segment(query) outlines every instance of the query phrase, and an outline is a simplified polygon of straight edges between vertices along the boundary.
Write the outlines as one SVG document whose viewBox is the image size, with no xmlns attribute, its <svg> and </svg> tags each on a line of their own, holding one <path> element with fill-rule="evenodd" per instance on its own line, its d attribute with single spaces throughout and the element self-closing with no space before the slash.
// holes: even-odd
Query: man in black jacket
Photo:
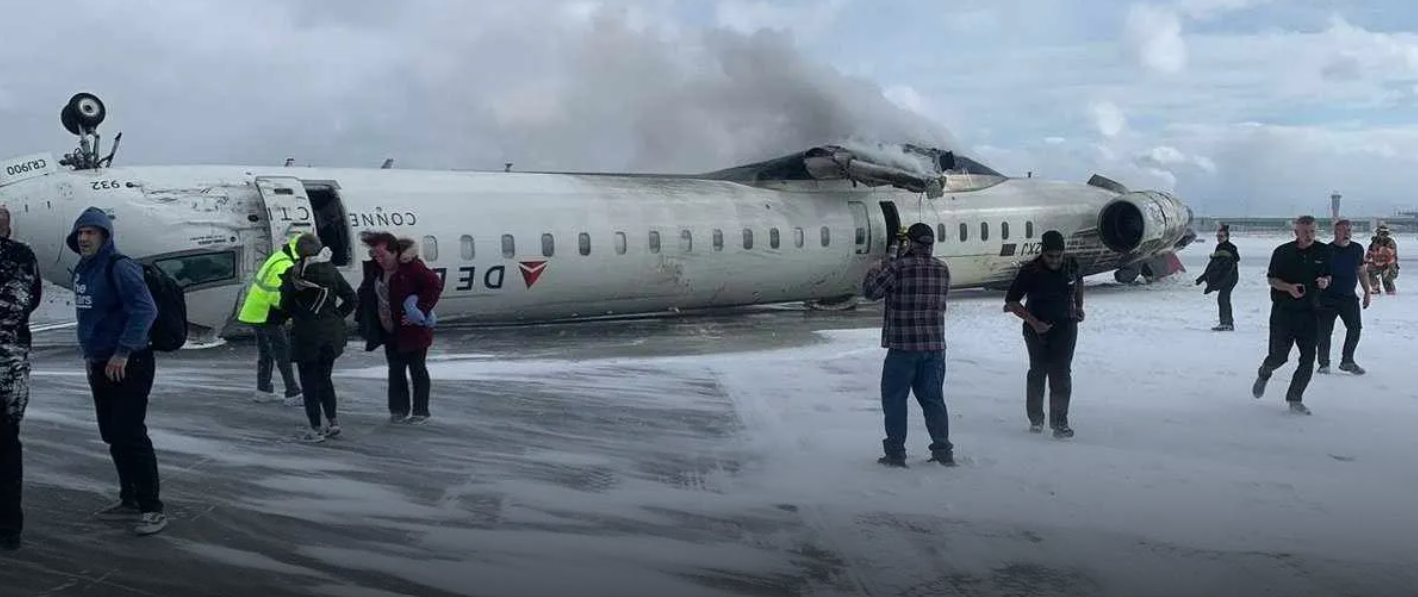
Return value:
<svg viewBox="0 0 1418 597">
<path fill-rule="evenodd" d="M 1078 334 L 1078 323 L 1084 320 L 1082 270 L 1076 259 L 1065 254 L 1065 239 L 1059 231 L 1049 230 L 1041 236 L 1042 254 L 1020 268 L 1005 296 L 1005 311 L 1012 313 L 1023 320 L 1023 334 L 1030 363 L 1026 378 L 1026 413 L 1033 433 L 1042 433 L 1045 418 L 1043 405 L 1046 379 L 1049 392 L 1049 423 L 1055 438 L 1069 438 L 1075 436 L 1068 419 L 1072 388 L 1071 367 Z"/>
<path fill-rule="evenodd" d="M 36 257 L 31 249 L 24 244 L 10 239 L 10 215 L 7 209 L 0 207 L 0 550 L 14 550 L 20 548 L 23 525 L 22 495 L 23 475 L 23 449 L 19 437 L 20 424 L 28 404 L 30 370 L 29 355 L 31 340 L 28 325 L 30 316 L 40 303 L 42 289 Z"/>
<path fill-rule="evenodd" d="M 1239 257 L 1237 247 L 1229 241 L 1229 227 L 1223 223 L 1216 232 L 1217 244 L 1211 256 L 1206 269 L 1195 281 L 1197 285 L 1205 283 L 1204 295 L 1215 290 L 1218 294 L 1219 324 L 1211 329 L 1215 331 L 1234 331 L 1234 324 L 1231 301 L 1231 294 L 1239 279 L 1238 269 Z"/>
<path fill-rule="evenodd" d="M 1267 274 L 1271 289 L 1270 331 L 1268 353 L 1260 367 L 1252 391 L 1254 398 L 1260 399 L 1273 372 L 1286 362 L 1292 345 L 1299 348 L 1299 359 L 1285 398 L 1292 412 L 1309 415 L 1310 411 L 1303 403 L 1303 394 L 1314 373 L 1318 332 L 1318 297 L 1331 283 L 1330 246 L 1316 240 L 1316 223 L 1314 217 L 1306 215 L 1296 219 L 1294 226 L 1295 240 L 1281 245 L 1273 251 Z"/>
</svg>

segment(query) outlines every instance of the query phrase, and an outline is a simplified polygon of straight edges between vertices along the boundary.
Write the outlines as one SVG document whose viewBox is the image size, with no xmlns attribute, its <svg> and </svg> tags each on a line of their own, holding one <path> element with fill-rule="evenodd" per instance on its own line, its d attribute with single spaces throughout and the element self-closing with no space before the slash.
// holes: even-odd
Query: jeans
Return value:
<svg viewBox="0 0 1418 597">
<path fill-rule="evenodd" d="M 87 362 L 88 381 L 92 391 L 100 437 L 110 448 L 110 453 L 119 478 L 121 500 L 138 506 L 141 512 L 162 512 L 164 507 L 159 497 L 159 471 L 154 449 L 146 429 L 145 418 L 155 374 L 155 363 L 152 349 L 147 349 L 129 354 L 123 381 L 114 382 L 105 375 L 107 360 Z"/>
<path fill-rule="evenodd" d="M 945 372 L 944 351 L 909 351 L 890 349 L 884 361 L 881 382 L 881 397 L 886 438 L 882 441 L 886 456 L 904 459 L 907 433 L 907 396 L 913 392 L 921 408 L 931 440 L 929 448 L 934 455 L 948 455 L 953 453 L 953 446 L 949 440 L 948 410 L 943 395 Z"/>
<path fill-rule="evenodd" d="M 413 416 L 429 416 L 429 406 L 431 383 L 426 364 L 427 349 L 405 352 L 398 351 L 392 344 L 385 344 L 385 351 L 388 368 L 388 410 L 393 415 L 404 416 L 410 414 L 411 406 Z M 412 406 L 410 397 L 410 377 L 412 381 Z"/>
<path fill-rule="evenodd" d="M 1287 361 L 1292 346 L 1298 347 L 1299 355 L 1298 362 L 1286 395 L 1287 402 L 1301 402 L 1306 388 L 1311 380 L 1315 368 L 1318 322 L 1317 310 L 1306 308 L 1283 308 L 1273 306 L 1270 315 L 1270 329 L 1268 353 L 1258 371 L 1258 377 L 1268 380 L 1274 371 Z"/>
<path fill-rule="evenodd" d="M 257 390 L 261 392 L 270 393 L 274 391 L 272 380 L 273 366 L 278 367 L 283 381 L 286 396 L 294 396 L 301 392 L 289 356 L 289 343 L 284 326 L 272 324 L 253 325 L 257 341 L 258 349 Z"/>
<path fill-rule="evenodd" d="M 1331 340 L 1336 318 L 1342 319 L 1346 329 L 1345 338 L 1342 349 L 1341 363 L 1353 363 L 1362 328 L 1361 317 L 1361 305 L 1357 296 L 1339 298 L 1323 298 L 1317 312 L 1318 322 L 1317 359 L 1320 366 L 1330 366 Z"/>
<path fill-rule="evenodd" d="M 1026 378 L 1026 413 L 1031 425 L 1042 425 L 1045 421 L 1043 406 L 1045 383 L 1047 379 L 1049 394 L 1049 423 L 1051 428 L 1064 429 L 1069 427 L 1068 416 L 1071 399 L 1071 364 L 1077 340 L 1077 322 L 1067 321 L 1053 325 L 1049 331 L 1041 335 L 1026 323 L 1023 332 L 1030 363 Z"/>
</svg>

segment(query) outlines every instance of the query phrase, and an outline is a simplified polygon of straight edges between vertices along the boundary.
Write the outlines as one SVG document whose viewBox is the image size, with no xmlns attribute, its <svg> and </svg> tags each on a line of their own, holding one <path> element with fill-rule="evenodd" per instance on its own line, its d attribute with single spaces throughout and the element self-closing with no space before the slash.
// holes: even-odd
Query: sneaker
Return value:
<svg viewBox="0 0 1418 597">
<path fill-rule="evenodd" d="M 1345 371 L 1355 375 L 1362 375 L 1366 373 L 1366 370 L 1361 367 L 1354 362 L 1340 363 L 1339 368 L 1341 371 Z"/>
<path fill-rule="evenodd" d="M 904 456 L 897 457 L 891 456 L 884 456 L 879 458 L 877 462 L 889 467 L 900 468 L 907 468 Z"/>
<path fill-rule="evenodd" d="M 1213 331 L 1234 331 L 1234 326 L 1231 324 L 1220 324 L 1212 328 Z"/>
<path fill-rule="evenodd" d="M 17 533 L 0 536 L 0 551 L 15 551 L 20 549 L 22 545 L 21 535 Z"/>
<path fill-rule="evenodd" d="M 390 415 L 389 422 L 396 424 L 405 422 L 410 417 L 406 414 L 391 413 Z"/>
<path fill-rule="evenodd" d="M 143 536 L 155 534 L 165 529 L 168 524 L 168 520 L 164 513 L 160 512 L 148 512 L 142 514 L 139 523 L 133 529 L 137 535 Z"/>
<path fill-rule="evenodd" d="M 273 391 L 264 391 L 256 390 L 251 397 L 251 401 L 258 403 L 264 403 L 277 401 L 281 399 L 276 397 Z"/>
<path fill-rule="evenodd" d="M 139 517 L 141 512 L 137 504 L 132 502 L 119 501 L 95 512 L 95 516 L 103 520 L 116 521 L 126 521 L 135 519 Z"/>
<path fill-rule="evenodd" d="M 328 438 L 330 438 L 340 435 L 341 429 L 338 422 L 332 419 L 325 427 L 323 431 L 323 435 Z"/>
<path fill-rule="evenodd" d="M 288 407 L 297 407 L 305 405 L 304 404 L 303 394 L 297 394 L 292 396 L 287 396 L 284 400 L 284 405 Z"/>
<path fill-rule="evenodd" d="M 1289 411 L 1296 414 L 1310 415 L 1313 413 L 1302 402 L 1289 402 Z"/>
<path fill-rule="evenodd" d="M 1042 423 L 1032 423 L 1029 429 L 1030 433 L 1038 434 L 1043 432 L 1044 426 Z"/>
<path fill-rule="evenodd" d="M 319 443 L 324 441 L 326 437 L 322 431 L 317 429 L 307 429 L 301 435 L 297 437 L 297 440 L 303 443 Z"/>
<path fill-rule="evenodd" d="M 411 425 L 420 425 L 425 423 L 429 420 L 430 416 L 428 415 L 413 415 L 405 419 L 404 423 Z"/>
<path fill-rule="evenodd" d="M 303 396 L 303 390 L 300 388 L 295 388 L 295 389 L 286 391 L 284 395 L 285 398 L 290 399 L 292 398 L 299 399 Z"/>
<path fill-rule="evenodd" d="M 1070 428 L 1066 426 L 1064 426 L 1053 429 L 1053 437 L 1057 439 L 1063 439 L 1072 438 L 1074 435 L 1074 431 Z"/>
<path fill-rule="evenodd" d="M 1331 372 L 1329 365 L 1321 365 L 1317 368 L 1316 372 L 1320 374 L 1330 374 Z"/>
</svg>

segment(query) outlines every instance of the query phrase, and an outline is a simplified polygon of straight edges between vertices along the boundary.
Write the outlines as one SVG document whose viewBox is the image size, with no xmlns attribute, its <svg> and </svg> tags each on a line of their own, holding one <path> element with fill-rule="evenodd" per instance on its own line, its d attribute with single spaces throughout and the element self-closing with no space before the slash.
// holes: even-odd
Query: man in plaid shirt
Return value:
<svg viewBox="0 0 1418 597">
<path fill-rule="evenodd" d="M 913 390 L 922 409 L 931 442 L 932 462 L 954 467 L 953 446 L 949 440 L 948 414 L 943 395 L 945 372 L 944 315 L 950 283 L 950 272 L 945 264 L 932 256 L 935 240 L 932 228 L 925 223 L 915 223 L 906 231 L 910 245 L 905 256 L 894 258 L 894 242 L 887 256 L 868 271 L 863 282 L 863 296 L 873 300 L 885 298 L 882 346 L 888 350 L 882 370 L 881 392 L 886 438 L 882 441 L 885 454 L 878 462 L 889 466 L 904 467 L 907 429 L 907 397 Z"/>
</svg>

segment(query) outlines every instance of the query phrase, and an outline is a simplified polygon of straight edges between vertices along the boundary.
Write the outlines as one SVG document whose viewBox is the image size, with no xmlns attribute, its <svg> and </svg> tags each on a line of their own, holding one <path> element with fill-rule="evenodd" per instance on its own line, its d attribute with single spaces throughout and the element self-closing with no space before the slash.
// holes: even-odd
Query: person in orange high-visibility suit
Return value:
<svg viewBox="0 0 1418 597">
<path fill-rule="evenodd" d="M 1385 293 L 1389 295 L 1397 294 L 1395 280 L 1399 272 L 1397 246 L 1386 226 L 1380 226 L 1370 245 L 1366 255 L 1367 268 L 1371 283 L 1371 287 L 1377 289 L 1381 284 Z"/>
</svg>

